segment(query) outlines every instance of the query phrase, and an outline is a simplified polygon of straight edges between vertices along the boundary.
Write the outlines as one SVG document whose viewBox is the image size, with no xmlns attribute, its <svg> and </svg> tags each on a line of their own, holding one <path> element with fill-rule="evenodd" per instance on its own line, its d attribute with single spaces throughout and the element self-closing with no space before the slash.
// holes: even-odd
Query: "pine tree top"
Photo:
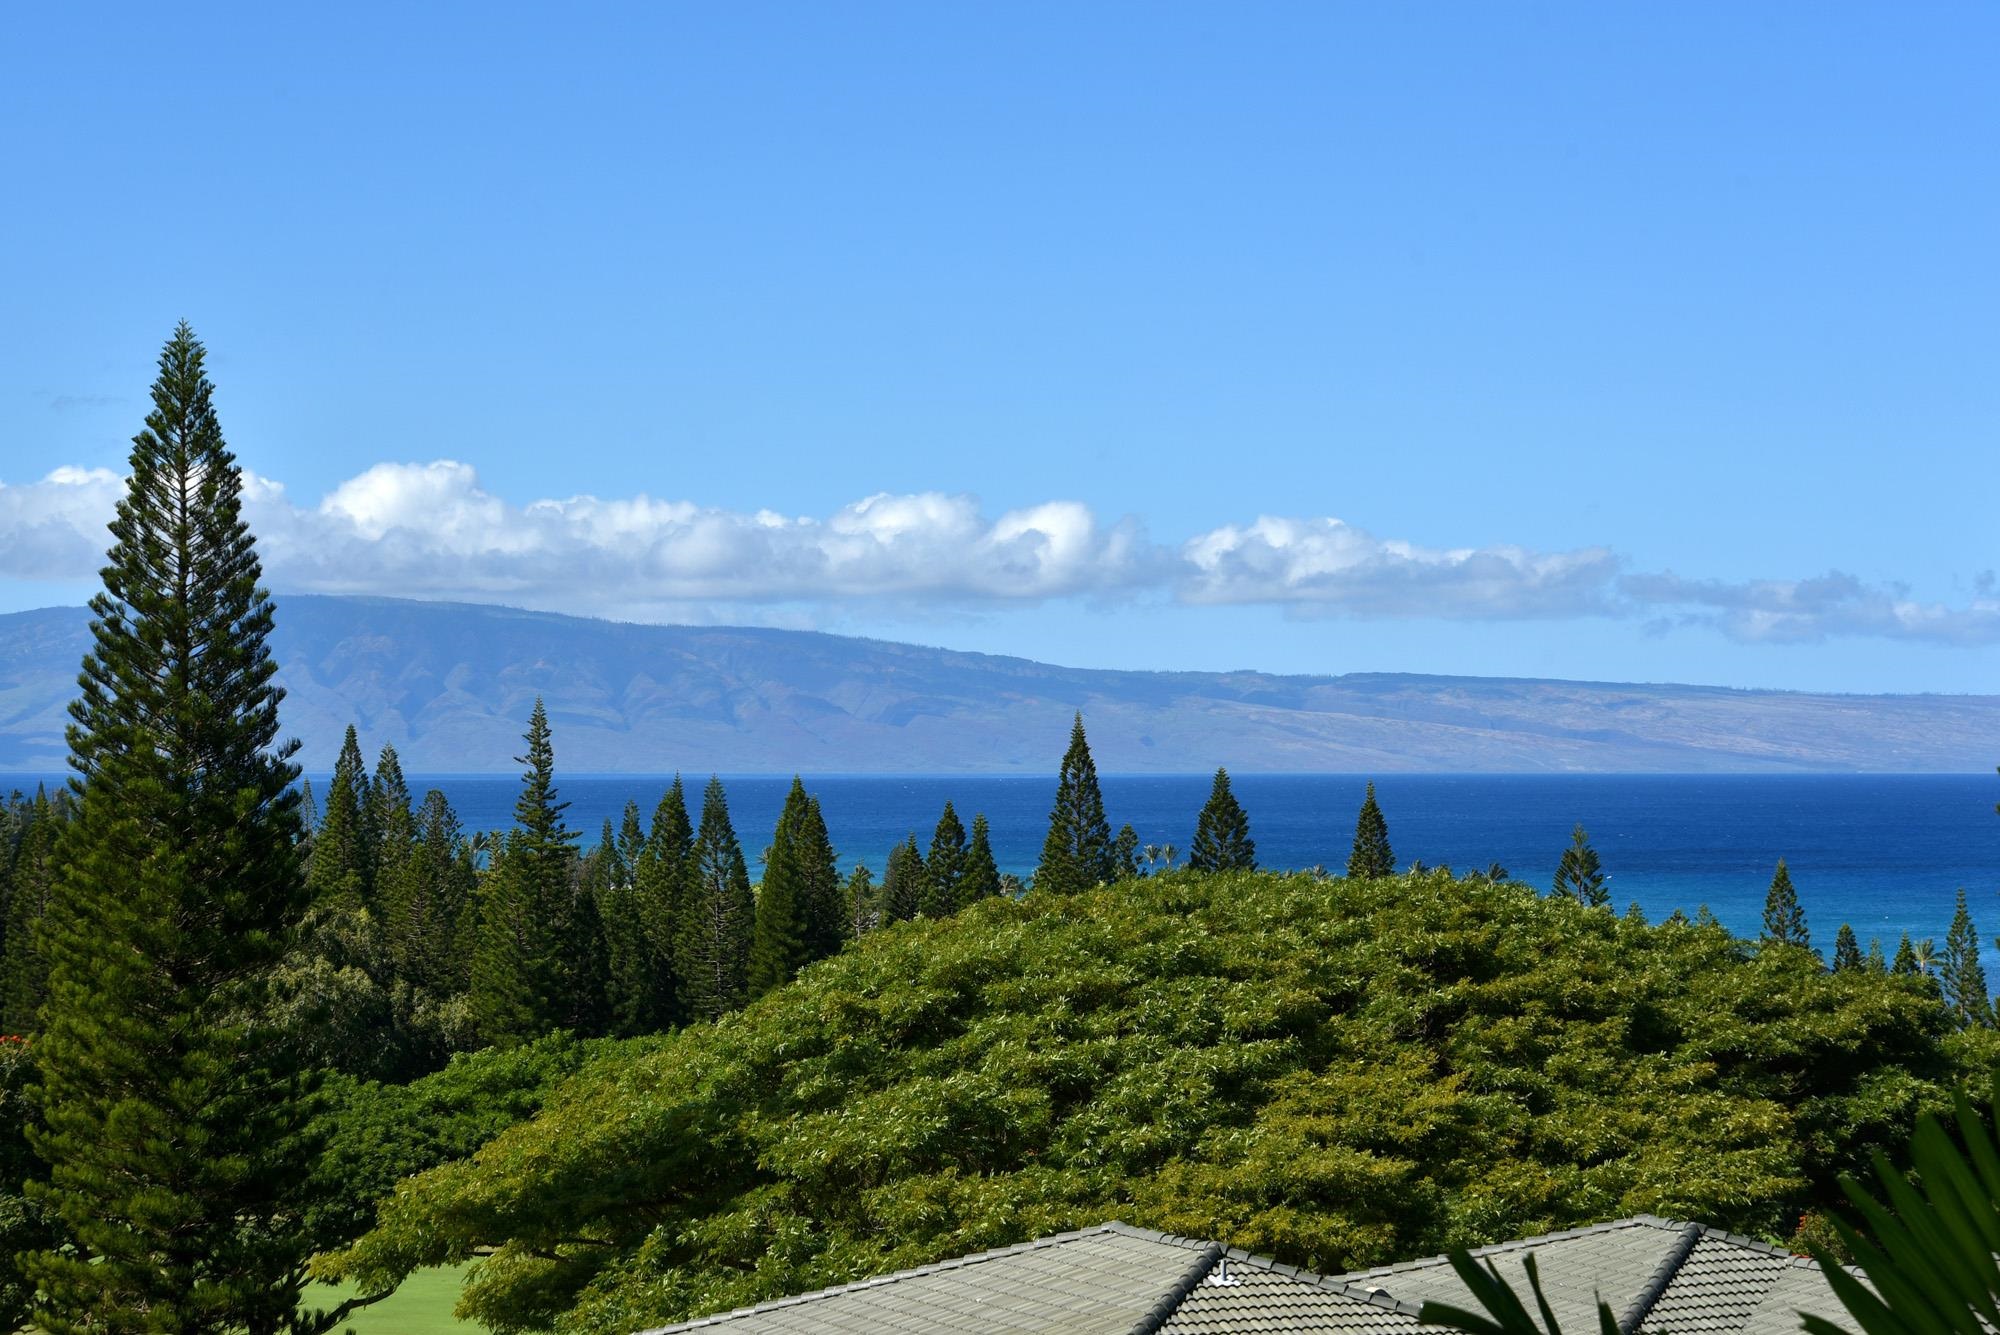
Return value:
<svg viewBox="0 0 2000 1335">
<path fill-rule="evenodd" d="M 1809 947 L 1810 941 L 1805 917 L 1790 876 L 1786 860 L 1780 857 L 1768 892 L 1764 914 L 1763 939 L 1768 943 Z"/>
</svg>

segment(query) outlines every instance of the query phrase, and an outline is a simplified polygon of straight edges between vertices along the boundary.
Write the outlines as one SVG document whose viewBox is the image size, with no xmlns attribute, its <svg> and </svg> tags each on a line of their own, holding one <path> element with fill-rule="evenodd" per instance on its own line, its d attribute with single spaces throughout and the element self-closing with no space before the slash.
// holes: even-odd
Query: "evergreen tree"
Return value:
<svg viewBox="0 0 2000 1335">
<path fill-rule="evenodd" d="M 1113 839 L 1113 862 L 1115 879 L 1120 880 L 1136 879 L 1142 874 L 1139 867 L 1139 838 L 1130 823 L 1123 823 Z"/>
<path fill-rule="evenodd" d="M 482 884 L 478 946 L 473 964 L 472 1005 L 479 1031 L 490 1042 L 512 1046 L 561 1027 L 594 1033 L 603 1024 L 602 942 L 597 915 L 576 874 L 576 834 L 562 820 L 569 803 L 557 800 L 552 742 L 544 704 L 537 698 L 526 734 L 527 754 L 515 759 L 525 767 L 515 809 L 516 825 L 507 834 Z"/>
<path fill-rule="evenodd" d="M 1915 975 L 1921 972 L 1917 956 L 1913 948 L 1909 935 L 1903 933 L 1890 970 L 1895 975 Z"/>
<path fill-rule="evenodd" d="M 380 907 L 383 879 L 395 874 L 407 861 L 416 839 L 416 820 L 411 808 L 411 796 L 394 746 L 384 743 L 369 787 L 366 829 L 371 839 L 369 883 L 375 892 L 371 907 Z"/>
<path fill-rule="evenodd" d="M 1990 1027 L 1993 1022 L 1991 999 L 1981 959 L 1978 936 L 1967 906 L 1965 891 L 1961 888 L 1957 891 L 1956 908 L 1947 936 L 1939 973 L 1945 999 L 1963 1027 Z"/>
<path fill-rule="evenodd" d="M 951 802 L 947 801 L 935 829 L 927 862 L 920 911 L 927 917 L 940 918 L 952 915 L 962 905 L 962 885 L 968 853 L 966 832 Z"/>
<path fill-rule="evenodd" d="M 666 1028 L 684 1021 L 678 967 L 681 932 L 692 895 L 694 868 L 694 835 L 681 778 L 677 773 L 657 806 L 645 844 L 635 865 L 635 909 L 644 928 L 649 951 L 648 1006 L 654 1028 Z"/>
<path fill-rule="evenodd" d="M 886 925 L 915 918 L 920 912 L 925 893 L 925 868 L 913 832 L 905 842 L 892 850 L 888 857 L 880 890 L 880 925 Z"/>
<path fill-rule="evenodd" d="M 267 642 L 273 619 L 252 537 L 240 514 L 241 476 L 218 427 L 200 345 L 183 323 L 164 349 L 146 427 L 134 440 L 126 495 L 119 503 L 68 738 L 80 801 L 58 851 L 60 874 L 40 935 L 50 970 L 30 1141 L 50 1171 L 36 1195 L 64 1224 L 72 1246 L 26 1258 L 40 1295 L 35 1324 L 49 1333 L 276 1331 L 293 1321 L 311 1249 L 302 1199 L 315 1154 L 307 1133 L 312 1098 L 293 1035 L 272 1028 L 272 981 L 309 904 L 295 853 L 301 836 L 292 745 L 277 745 L 280 691 Z"/>
<path fill-rule="evenodd" d="M 844 885 L 853 940 L 858 940 L 879 925 L 879 913 L 872 871 L 865 864 L 857 863 Z"/>
<path fill-rule="evenodd" d="M 371 900 L 370 875 L 374 850 L 369 828 L 369 782 L 355 727 L 348 726 L 327 792 L 323 820 L 313 839 L 313 853 L 306 880 L 314 905 L 332 911 L 357 911 Z"/>
<path fill-rule="evenodd" d="M 837 868 L 837 860 L 817 798 L 809 797 L 800 835 L 795 844 L 802 886 L 803 930 L 806 960 L 818 960 L 838 953 L 848 939 L 849 925 L 846 896 Z"/>
<path fill-rule="evenodd" d="M 1598 855 L 1588 841 L 1584 827 L 1579 822 L 1573 830 L 1571 846 L 1564 851 L 1559 861 L 1553 888 L 1554 895 L 1570 897 L 1587 906 L 1602 907 L 1609 904 L 1608 878 L 1602 871 Z"/>
<path fill-rule="evenodd" d="M 992 849 L 988 821 L 983 813 L 977 813 L 972 826 L 970 842 L 966 852 L 964 873 L 959 886 L 961 898 L 964 903 L 970 903 L 999 894 L 1001 890 L 1000 876 Z"/>
<path fill-rule="evenodd" d="M 692 1019 L 711 1020 L 741 1006 L 746 998 L 754 906 L 747 865 L 730 822 L 724 788 L 713 776 L 706 787 L 692 858 L 693 873 L 678 962 L 685 1013 Z"/>
<path fill-rule="evenodd" d="M 1364 801 L 1358 814 L 1355 835 L 1345 875 L 1351 879 L 1372 879 L 1390 876 L 1394 873 L 1395 864 L 1385 820 L 1376 800 L 1374 785 L 1371 781 L 1366 788 Z"/>
<path fill-rule="evenodd" d="M 826 830 L 826 817 L 821 813 L 819 797 L 807 797 L 806 802 L 806 824 L 798 845 L 800 870 L 806 879 L 806 959 L 825 959 L 830 955 L 837 955 L 848 940 L 848 898 L 840 882 L 840 859 L 834 855 L 834 842 Z"/>
<path fill-rule="evenodd" d="M 628 800 L 622 814 L 617 839 L 618 853 L 629 880 L 636 885 L 636 873 L 640 858 L 644 850 L 647 836 L 642 822 L 640 810 L 636 801 Z"/>
<path fill-rule="evenodd" d="M 385 902 L 391 955 L 399 977 L 435 998 L 463 993 L 470 985 L 470 961 L 458 947 L 477 888 L 477 874 L 457 817 L 444 793 L 434 788 L 427 791 L 417 818 L 417 836 L 400 869 L 389 879 Z"/>
<path fill-rule="evenodd" d="M 1888 965 L 1879 938 L 1872 938 L 1867 952 L 1866 963 L 1867 969 L 1876 974 L 1883 974 L 1888 972 Z"/>
<path fill-rule="evenodd" d="M 1763 921 L 1762 941 L 1767 944 L 1792 945 L 1809 949 L 1810 941 L 1806 921 L 1790 877 L 1786 861 L 1780 857 L 1768 892 Z"/>
<path fill-rule="evenodd" d="M 1033 878 L 1037 891 L 1071 893 L 1116 880 L 1112 834 L 1106 818 L 1098 779 L 1079 711 L 1075 717 L 1069 744 L 1062 762 L 1056 796 L 1040 862 Z"/>
<path fill-rule="evenodd" d="M 615 833 L 607 817 L 599 849 L 594 851 L 587 880 L 601 921 L 605 944 L 607 1031 L 622 1037 L 655 1032 L 664 1022 L 655 1003 L 656 965 L 639 899 L 638 864 L 644 859 L 646 842 L 636 803 L 627 802 L 619 828 Z"/>
<path fill-rule="evenodd" d="M 1246 814 L 1234 796 L 1226 769 L 1217 768 L 1210 796 L 1199 814 L 1187 864 L 1191 870 L 1203 871 L 1255 870 L 1254 847 Z M 1386 829 L 1385 825 L 1381 838 L 1386 850 Z"/>
<path fill-rule="evenodd" d="M 314 835 L 320 825 L 320 814 L 310 777 L 302 779 L 300 813 L 302 832 L 299 847 L 304 865 L 309 866 Z"/>
<path fill-rule="evenodd" d="M 39 787 L 33 803 L 25 808 L 14 852 L 7 907 L 4 959 L 4 985 L 0 985 L 0 1026 L 9 1035 L 26 1035 L 40 1030 L 40 1012 L 47 995 L 49 964 L 43 948 L 41 927 L 58 881 L 57 853 L 65 803 L 49 798 L 45 788 Z"/>
<path fill-rule="evenodd" d="M 1858 970 L 1865 966 L 1856 935 L 1849 924 L 1843 923 L 1837 932 L 1833 964 L 1834 972 Z"/>
<path fill-rule="evenodd" d="M 790 981 L 808 960 L 804 916 L 810 888 L 804 858 L 810 802 L 800 779 L 795 776 L 777 823 L 756 898 L 753 936 L 748 968 L 749 995 L 752 1000 Z"/>
</svg>

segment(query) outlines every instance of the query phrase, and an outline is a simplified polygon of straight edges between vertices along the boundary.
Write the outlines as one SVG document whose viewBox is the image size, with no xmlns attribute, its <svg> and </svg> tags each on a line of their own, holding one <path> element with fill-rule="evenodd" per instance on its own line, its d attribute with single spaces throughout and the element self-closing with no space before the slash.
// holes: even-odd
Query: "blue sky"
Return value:
<svg viewBox="0 0 2000 1335">
<path fill-rule="evenodd" d="M 1184 5 L 675 5 L 19 10 L 0 58 L 0 146 L 12 197 L 0 220 L 0 610 L 79 600 L 160 341 L 185 316 L 207 343 L 229 440 L 259 482 L 252 508 L 274 586 L 461 597 L 632 617 L 799 624 L 1089 665 L 1543 675 L 1848 690 L 2000 690 L 2000 596 L 1993 587 L 2000 332 L 2000 84 L 1990 75 L 2000 16 L 1992 6 Z"/>
</svg>

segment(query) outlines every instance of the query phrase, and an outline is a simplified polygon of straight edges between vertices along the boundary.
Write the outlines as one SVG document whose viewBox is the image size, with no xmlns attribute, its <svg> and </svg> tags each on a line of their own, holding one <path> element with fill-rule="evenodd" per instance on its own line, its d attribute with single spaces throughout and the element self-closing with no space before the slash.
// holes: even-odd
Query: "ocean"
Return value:
<svg viewBox="0 0 2000 1335">
<path fill-rule="evenodd" d="M 1827 951 L 1841 922 L 1892 951 L 1901 933 L 1943 940 L 1960 887 L 1989 944 L 2000 924 L 2000 775 L 1486 775 L 1394 774 L 1374 779 L 1399 866 L 1415 860 L 1469 870 L 1498 862 L 1522 882 L 1546 889 L 1574 824 L 1582 822 L 1602 860 L 1617 910 L 1636 902 L 1651 921 L 1706 905 L 1731 930 L 1754 937 L 1776 860 L 1786 857 L 1816 945 Z M 880 872 L 889 849 L 913 831 L 924 849 L 944 801 L 951 800 L 967 825 L 978 811 L 987 815 L 1000 868 L 1026 876 L 1038 857 L 1055 785 L 1053 776 L 807 776 L 807 788 L 819 798 L 844 870 L 860 860 Z M 1261 867 L 1343 869 L 1365 780 L 1361 775 L 1232 775 L 1249 820 Z M 1144 845 L 1172 843 L 1184 853 L 1211 776 L 1107 776 L 1101 779 L 1111 827 L 1130 822 Z M 668 781 L 662 776 L 557 776 L 568 822 L 593 843 L 602 822 L 635 800 L 648 820 Z M 434 785 L 445 790 L 468 830 L 508 826 L 518 782 L 509 776 L 411 776 L 414 794 Z M 790 777 L 724 776 L 733 822 L 753 867 L 770 837 Z M 690 802 L 697 810 L 704 776 L 687 776 Z M 32 778 L 0 776 L 0 786 L 32 786 Z"/>
</svg>

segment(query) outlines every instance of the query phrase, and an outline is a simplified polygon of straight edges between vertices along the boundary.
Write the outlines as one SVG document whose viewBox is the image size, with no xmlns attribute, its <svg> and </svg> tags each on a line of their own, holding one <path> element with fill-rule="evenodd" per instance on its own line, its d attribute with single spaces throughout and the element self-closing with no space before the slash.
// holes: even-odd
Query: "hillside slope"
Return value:
<svg viewBox="0 0 2000 1335">
<path fill-rule="evenodd" d="M 1099 766 L 1109 771 L 1188 772 L 1223 764 L 1242 771 L 1458 771 L 1983 770 L 2000 757 L 2000 696 L 1823 696 L 1699 687 L 1377 674 L 1334 676 L 1104 671 L 815 633 L 764 629 L 634 625 L 484 606 L 299 595 L 281 599 L 274 645 L 289 693 L 284 718 L 311 768 L 328 768 L 345 725 L 359 723 L 369 748 L 393 741 L 412 772 L 508 772 L 533 698 L 545 697 L 567 772 L 1047 772 L 1062 751 L 1071 711 L 1085 712 Z M 87 612 L 62 607 L 0 616 L 0 770 L 60 768 L 64 711 L 88 637 Z"/>
</svg>

